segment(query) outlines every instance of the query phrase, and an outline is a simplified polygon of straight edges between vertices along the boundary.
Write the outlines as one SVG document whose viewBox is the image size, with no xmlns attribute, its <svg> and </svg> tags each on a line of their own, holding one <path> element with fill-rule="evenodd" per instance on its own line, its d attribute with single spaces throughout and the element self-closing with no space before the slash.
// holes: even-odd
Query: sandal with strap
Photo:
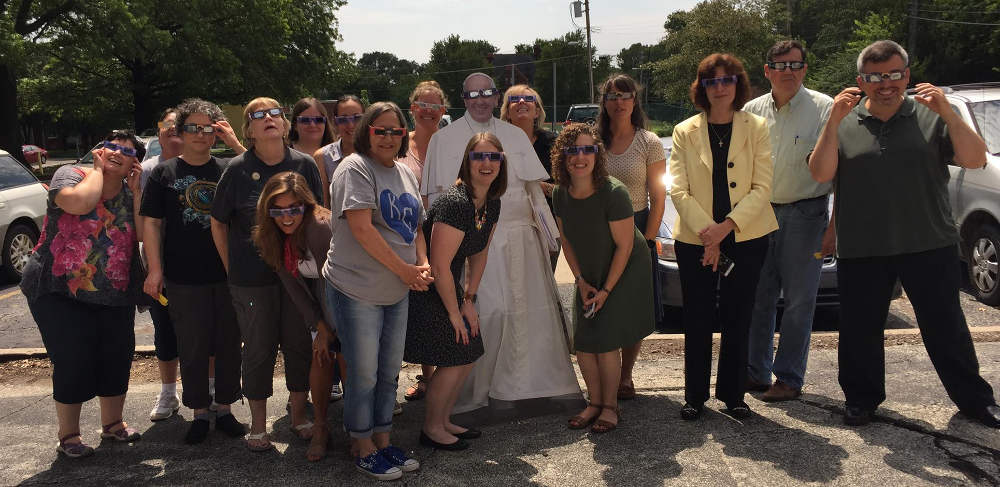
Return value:
<svg viewBox="0 0 1000 487">
<path fill-rule="evenodd" d="M 268 434 L 265 432 L 253 433 L 246 435 L 247 446 L 250 451 L 255 452 L 265 452 L 274 448 L 273 444 L 270 442 Z M 254 446 L 251 442 L 254 441 L 264 441 L 263 445 Z"/>
<path fill-rule="evenodd" d="M 289 427 L 289 431 L 300 440 L 307 441 L 312 439 L 312 433 L 311 431 L 315 423 L 309 422 Z"/>
<path fill-rule="evenodd" d="M 141 437 L 140 433 L 136 430 L 128 426 L 123 420 L 119 419 L 102 427 L 101 438 L 112 440 L 116 442 L 131 442 L 138 441 Z M 123 425 L 122 428 L 112 432 L 110 428 L 119 424 Z"/>
<path fill-rule="evenodd" d="M 589 426 L 597 420 L 597 418 L 600 414 L 600 410 L 604 408 L 605 406 L 601 404 L 592 403 L 588 403 L 588 407 L 594 407 L 599 409 L 598 413 L 588 419 L 581 415 L 577 415 L 569 419 L 567 425 L 569 429 L 576 430 L 583 429 Z"/>
<path fill-rule="evenodd" d="M 591 432 L 598 434 L 601 434 L 609 432 L 617 428 L 619 422 L 621 422 L 621 410 L 616 406 L 603 405 L 601 409 L 608 409 L 615 412 L 617 419 L 617 423 L 612 423 L 608 421 L 600 419 L 596 419 L 596 421 L 591 428 Z"/>
<path fill-rule="evenodd" d="M 77 432 L 66 436 L 60 439 L 57 445 L 56 450 L 70 458 L 80 458 L 89 456 L 93 454 L 95 450 L 81 441 L 77 443 L 66 443 L 67 440 L 82 436 Z"/>
<path fill-rule="evenodd" d="M 421 399 L 425 396 L 428 382 L 423 375 L 417 375 L 416 378 L 417 381 L 414 385 L 410 386 L 404 394 L 404 399 L 408 401 L 416 401 Z"/>
</svg>

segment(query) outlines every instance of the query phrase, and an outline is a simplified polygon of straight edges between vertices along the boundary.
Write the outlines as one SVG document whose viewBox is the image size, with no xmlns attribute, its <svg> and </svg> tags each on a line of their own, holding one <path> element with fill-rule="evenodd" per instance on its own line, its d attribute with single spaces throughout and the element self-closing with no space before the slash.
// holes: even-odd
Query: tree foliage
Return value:
<svg viewBox="0 0 1000 487">
<path fill-rule="evenodd" d="M 576 30 L 554 39 L 536 39 L 533 44 L 521 44 L 515 47 L 515 51 L 520 54 L 531 55 L 538 52 L 533 88 L 539 93 L 549 112 L 546 117 L 550 120 L 562 120 L 570 104 L 591 103 L 587 65 L 588 59 L 586 36 L 582 30 Z M 593 45 L 589 58 L 594 64 L 593 69 L 594 89 L 596 94 L 601 82 L 613 71 L 611 56 L 598 56 Z M 559 113 L 552 113 L 551 108 L 554 100 Z M 556 86 L 553 88 L 553 66 L 556 71 L 555 76 Z"/>
<path fill-rule="evenodd" d="M 489 74 L 492 70 L 492 65 L 486 57 L 497 52 L 497 48 L 489 42 L 482 40 L 463 40 L 457 35 L 450 35 L 445 39 L 435 42 L 432 47 L 429 61 L 425 68 L 425 73 L 438 82 L 448 97 L 451 104 L 460 104 L 462 83 L 466 76 L 478 69 Z"/>
</svg>

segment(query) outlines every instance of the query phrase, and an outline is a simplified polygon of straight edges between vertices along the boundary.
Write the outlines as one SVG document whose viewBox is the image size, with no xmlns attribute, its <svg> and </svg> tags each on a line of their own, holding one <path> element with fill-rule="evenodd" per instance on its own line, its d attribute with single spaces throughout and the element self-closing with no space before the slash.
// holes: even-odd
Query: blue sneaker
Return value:
<svg viewBox="0 0 1000 487">
<path fill-rule="evenodd" d="M 357 469 L 366 474 L 380 481 L 395 480 L 401 478 L 403 474 L 402 470 L 388 461 L 379 451 L 375 451 L 365 457 L 357 457 L 355 464 Z"/>
<path fill-rule="evenodd" d="M 420 465 L 418 461 L 412 458 L 407 457 L 404 451 L 397 447 L 390 445 L 378 452 L 389 464 L 397 467 L 404 472 L 411 472 L 420 468 Z"/>
</svg>

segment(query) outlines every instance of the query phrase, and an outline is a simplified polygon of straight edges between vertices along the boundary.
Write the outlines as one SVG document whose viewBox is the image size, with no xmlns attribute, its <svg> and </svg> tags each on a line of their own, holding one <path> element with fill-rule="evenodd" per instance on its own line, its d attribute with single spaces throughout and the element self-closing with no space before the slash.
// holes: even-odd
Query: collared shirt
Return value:
<svg viewBox="0 0 1000 487">
<path fill-rule="evenodd" d="M 765 118 L 770 132 L 771 154 L 774 169 L 771 199 L 771 203 L 784 204 L 829 194 L 832 187 L 831 183 L 818 183 L 812 178 L 808 167 L 807 156 L 812 151 L 829 116 L 833 100 L 825 94 L 801 86 L 789 102 L 778 109 L 770 92 L 746 103 L 743 110 Z"/>
<path fill-rule="evenodd" d="M 835 179 L 835 209 L 839 258 L 852 258 L 895 255 L 925 251 L 957 244 L 958 232 L 951 212 L 947 184 L 950 176 L 948 165 L 955 155 L 945 122 L 932 110 L 906 97 L 897 112 L 885 122 L 873 116 L 865 106 L 867 98 L 863 98 L 838 127 L 838 167 Z"/>
</svg>

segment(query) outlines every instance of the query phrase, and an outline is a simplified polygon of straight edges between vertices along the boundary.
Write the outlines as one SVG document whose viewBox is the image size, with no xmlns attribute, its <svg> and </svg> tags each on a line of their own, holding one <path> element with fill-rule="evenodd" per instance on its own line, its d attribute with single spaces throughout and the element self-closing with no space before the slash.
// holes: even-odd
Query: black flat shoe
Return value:
<svg viewBox="0 0 1000 487">
<path fill-rule="evenodd" d="M 210 428 L 210 421 L 203 419 L 197 419 L 193 420 L 187 433 L 184 438 L 184 442 L 190 445 L 202 443 L 206 438 Z"/>
<path fill-rule="evenodd" d="M 727 405 L 727 408 L 723 412 L 736 419 L 742 420 L 750 417 L 752 413 L 749 407 L 745 402 L 742 402 L 737 404 L 731 405 Z"/>
<path fill-rule="evenodd" d="M 987 406 L 978 412 L 967 412 L 963 411 L 962 413 L 969 417 L 986 426 L 992 428 L 1000 428 L 1000 406 L 995 404 Z"/>
<path fill-rule="evenodd" d="M 482 431 L 472 428 L 467 428 L 467 430 L 461 433 L 453 434 L 461 440 L 467 440 L 480 438 L 482 435 Z"/>
<path fill-rule="evenodd" d="M 467 449 L 470 445 L 468 442 L 460 438 L 454 442 L 449 444 L 440 443 L 433 440 L 422 431 L 420 432 L 419 443 L 424 446 L 440 450 L 455 451 Z"/>
<path fill-rule="evenodd" d="M 703 405 L 700 404 L 696 406 L 694 406 L 689 403 L 685 403 L 680 412 L 681 417 L 683 420 L 690 421 L 697 419 L 701 415 L 703 411 Z"/>
<path fill-rule="evenodd" d="M 215 427 L 216 431 L 221 431 L 233 438 L 240 438 L 247 434 L 246 428 L 230 413 L 226 413 L 216 418 Z"/>
<path fill-rule="evenodd" d="M 852 406 L 845 407 L 844 423 L 851 426 L 861 426 L 869 424 L 873 419 L 875 410 Z"/>
</svg>

